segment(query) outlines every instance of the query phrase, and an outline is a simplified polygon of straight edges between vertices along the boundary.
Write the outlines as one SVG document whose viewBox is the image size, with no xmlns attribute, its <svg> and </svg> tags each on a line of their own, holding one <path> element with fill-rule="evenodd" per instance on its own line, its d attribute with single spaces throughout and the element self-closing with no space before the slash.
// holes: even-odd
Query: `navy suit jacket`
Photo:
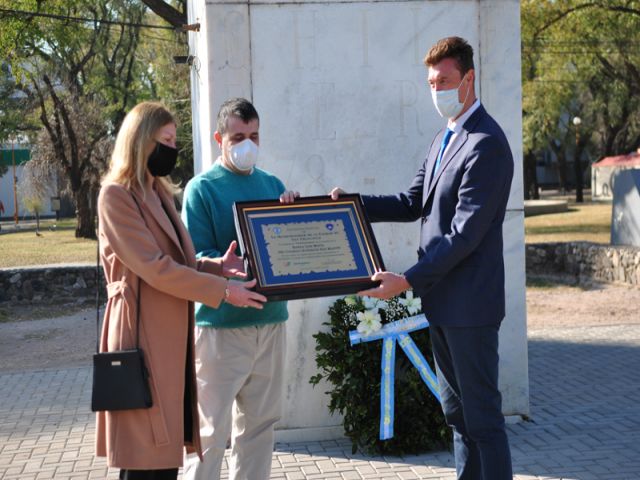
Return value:
<svg viewBox="0 0 640 480">
<path fill-rule="evenodd" d="M 444 130 L 440 131 L 432 142 L 427 157 L 407 191 L 396 195 L 362 196 L 366 210 L 371 222 L 385 221 L 406 222 L 421 220 L 420 247 L 418 251 L 418 262 L 404 273 L 415 293 L 421 297 L 424 312 L 431 324 L 446 326 L 478 326 L 499 324 L 505 316 L 505 301 L 502 227 L 513 174 L 513 161 L 511 151 L 502 129 L 481 105 L 466 121 L 459 136 L 452 141 L 435 176 L 431 177 Z"/>
</svg>

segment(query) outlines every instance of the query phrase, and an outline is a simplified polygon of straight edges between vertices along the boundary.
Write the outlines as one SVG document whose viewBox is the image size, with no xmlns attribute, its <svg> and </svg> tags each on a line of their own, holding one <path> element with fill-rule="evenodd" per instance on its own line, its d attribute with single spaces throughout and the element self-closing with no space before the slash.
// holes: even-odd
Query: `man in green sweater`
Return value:
<svg viewBox="0 0 640 480">
<path fill-rule="evenodd" d="M 232 451 L 229 473 L 230 480 L 269 479 L 274 441 L 274 425 L 280 418 L 286 335 L 284 322 L 288 317 L 286 302 L 266 302 L 261 310 L 237 308 L 225 302 L 217 309 L 196 303 L 196 364 L 203 463 L 193 454 L 186 458 L 183 476 L 185 480 L 219 479 L 227 441 L 231 433 Z M 280 199 L 282 203 L 291 203 L 300 194 L 287 190 L 277 177 L 255 166 L 259 142 L 259 116 L 253 105 L 245 99 L 235 98 L 222 104 L 217 120 L 217 130 L 214 135 L 222 153 L 211 168 L 193 178 L 185 188 L 182 217 L 191 235 L 198 256 L 219 257 L 230 243 L 237 240 L 232 209 L 233 203 L 237 201 Z"/>
</svg>

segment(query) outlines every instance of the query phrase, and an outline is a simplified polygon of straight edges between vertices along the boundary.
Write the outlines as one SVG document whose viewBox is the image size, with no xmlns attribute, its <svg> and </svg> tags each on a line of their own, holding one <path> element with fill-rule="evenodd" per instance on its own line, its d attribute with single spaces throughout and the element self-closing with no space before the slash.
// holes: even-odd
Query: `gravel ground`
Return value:
<svg viewBox="0 0 640 480">
<path fill-rule="evenodd" d="M 527 292 L 527 322 L 529 331 L 570 327 L 605 326 L 640 324 L 640 288 L 632 286 L 594 283 L 590 285 L 581 287 L 562 285 L 556 285 L 552 287 L 528 287 Z"/>
<path fill-rule="evenodd" d="M 85 309 L 73 314 L 54 318 L 0 323 L 0 372 L 20 371 L 45 368 L 61 368 L 77 366 L 89 366 L 95 348 L 96 320 L 95 310 Z M 608 284 L 595 284 L 585 287 L 577 287 L 551 283 L 542 287 L 528 287 L 527 294 L 528 330 L 531 334 L 542 330 L 572 328 L 587 326 L 610 326 L 640 323 L 640 288 Z"/>
</svg>

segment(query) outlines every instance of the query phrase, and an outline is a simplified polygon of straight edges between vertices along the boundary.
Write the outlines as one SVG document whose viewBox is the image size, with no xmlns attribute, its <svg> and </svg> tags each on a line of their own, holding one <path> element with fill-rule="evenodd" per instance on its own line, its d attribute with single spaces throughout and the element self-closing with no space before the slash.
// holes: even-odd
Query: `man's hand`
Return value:
<svg viewBox="0 0 640 480">
<path fill-rule="evenodd" d="M 287 190 L 280 195 L 280 202 L 285 204 L 289 204 L 294 202 L 296 198 L 300 198 L 300 193 L 296 191 L 291 191 Z"/>
<path fill-rule="evenodd" d="M 237 243 L 234 239 L 230 244 L 225 254 L 222 258 L 222 273 L 224 277 L 229 277 L 246 278 L 247 276 L 244 270 L 244 264 L 243 259 L 235 254 L 235 251 L 237 247 Z"/>
<path fill-rule="evenodd" d="M 225 300 L 229 304 L 239 307 L 250 307 L 258 309 L 263 309 L 263 303 L 267 301 L 266 297 L 256 292 L 248 290 L 256 285 L 256 280 L 254 279 L 246 283 L 230 280 L 228 284 L 228 291 L 229 293 Z"/>
<path fill-rule="evenodd" d="M 334 187 L 329 194 L 330 195 L 332 200 L 338 200 L 339 196 L 346 194 L 348 192 L 346 192 L 342 189 L 339 187 Z"/>
<path fill-rule="evenodd" d="M 379 281 L 381 282 L 379 286 L 365 291 L 358 292 L 358 295 L 373 297 L 385 300 L 393 297 L 411 288 L 411 286 L 403 275 L 390 272 L 377 272 L 370 278 L 374 281 Z"/>
</svg>

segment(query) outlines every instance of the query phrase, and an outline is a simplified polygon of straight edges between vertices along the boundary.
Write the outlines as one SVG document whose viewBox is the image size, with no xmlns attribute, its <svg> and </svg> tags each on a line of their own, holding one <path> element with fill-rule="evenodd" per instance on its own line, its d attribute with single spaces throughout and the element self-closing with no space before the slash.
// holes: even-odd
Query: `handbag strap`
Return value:
<svg viewBox="0 0 640 480">
<path fill-rule="evenodd" d="M 99 239 L 100 235 L 99 230 L 99 215 L 96 215 L 97 246 L 96 249 L 96 316 L 96 353 L 99 353 L 100 327 L 100 315 L 99 311 L 100 301 L 101 275 L 100 268 L 100 260 Z M 97 201 L 96 203 L 96 212 L 97 210 Z"/>
<path fill-rule="evenodd" d="M 99 302 L 100 294 L 99 295 L 100 287 L 100 268 L 99 233 L 99 228 L 98 227 L 97 241 L 96 272 L 96 283 L 97 287 L 96 292 L 96 353 L 99 353 L 100 327 Z M 138 291 L 136 301 L 136 349 L 139 349 L 140 314 L 140 308 L 141 286 L 140 278 L 138 275 Z M 132 192 L 131 195 L 140 213 L 141 217 L 146 224 L 143 214 L 138 201 Z M 97 228 L 99 225 L 99 215 L 97 215 Z"/>
<path fill-rule="evenodd" d="M 140 321 L 140 305 L 141 289 L 141 285 L 140 276 L 137 276 L 138 280 L 138 288 L 136 312 L 137 319 L 136 320 L 136 349 L 140 348 L 139 347 L 139 343 Z M 132 192 L 131 195 L 138 209 L 143 222 L 147 225 L 145 220 L 140 206 L 135 196 Z"/>
</svg>

